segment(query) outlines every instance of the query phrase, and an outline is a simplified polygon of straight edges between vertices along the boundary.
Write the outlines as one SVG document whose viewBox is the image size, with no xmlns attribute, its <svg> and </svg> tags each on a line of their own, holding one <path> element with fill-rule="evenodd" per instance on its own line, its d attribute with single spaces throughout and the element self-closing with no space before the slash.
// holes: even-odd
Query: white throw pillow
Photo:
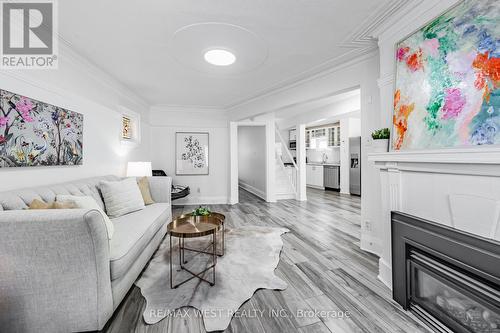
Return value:
<svg viewBox="0 0 500 333">
<path fill-rule="evenodd" d="M 103 196 L 104 202 L 106 207 L 106 211 L 109 217 L 114 218 L 139 210 L 143 209 L 145 205 L 141 192 L 135 178 L 128 178 L 121 181 L 102 181 L 99 187 Z"/>
<path fill-rule="evenodd" d="M 107 231 L 108 239 L 112 238 L 114 231 L 114 226 L 111 220 L 101 208 L 95 200 L 95 199 L 90 196 L 85 196 L 63 195 L 56 195 L 56 201 L 63 202 L 73 202 L 78 208 L 89 209 L 94 209 L 99 211 L 103 217 Z"/>
</svg>

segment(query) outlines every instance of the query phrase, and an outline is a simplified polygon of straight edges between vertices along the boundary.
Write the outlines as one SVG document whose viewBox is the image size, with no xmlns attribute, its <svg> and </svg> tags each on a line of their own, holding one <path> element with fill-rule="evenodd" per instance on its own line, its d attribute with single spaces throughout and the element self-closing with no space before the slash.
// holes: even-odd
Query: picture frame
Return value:
<svg viewBox="0 0 500 333">
<path fill-rule="evenodd" d="M 473 148 L 500 145 L 500 131 L 495 130 L 500 119 L 500 101 L 498 88 L 494 88 L 494 82 L 487 69 L 493 60 L 487 47 L 478 42 L 480 33 L 492 39 L 498 38 L 498 30 L 486 17 L 492 13 L 488 9 L 488 4 L 492 1 L 462 0 L 433 18 L 398 41 L 394 46 L 394 85 L 392 123 L 390 143 L 390 151 L 411 151 L 458 148 Z M 459 33 L 460 38 L 454 43 L 446 43 L 448 35 L 452 37 Z M 476 16 L 483 18 L 476 21 Z M 452 44 L 452 49 L 446 49 Z"/>
<path fill-rule="evenodd" d="M 132 139 L 132 123 L 130 117 L 126 116 L 122 116 L 122 136 L 121 134 L 122 139 L 124 139 L 128 140 Z"/>
<path fill-rule="evenodd" d="M 0 168 L 50 166 L 77 166 L 83 164 L 83 134 L 84 118 L 83 114 L 0 88 Z"/>
<path fill-rule="evenodd" d="M 209 132 L 176 132 L 175 147 L 176 145 L 176 175 L 182 176 L 183 175 L 209 175 Z"/>
</svg>

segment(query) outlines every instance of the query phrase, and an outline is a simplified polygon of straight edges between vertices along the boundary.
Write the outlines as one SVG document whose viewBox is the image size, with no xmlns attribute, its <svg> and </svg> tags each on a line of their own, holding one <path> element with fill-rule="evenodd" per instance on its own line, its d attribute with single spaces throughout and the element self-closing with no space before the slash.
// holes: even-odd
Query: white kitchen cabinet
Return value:
<svg viewBox="0 0 500 333">
<path fill-rule="evenodd" d="M 323 166 L 321 165 L 312 165 L 308 164 L 307 166 L 306 164 L 306 184 L 309 186 L 320 188 L 324 188 L 323 170 Z"/>
<path fill-rule="evenodd" d="M 336 126 L 328 128 L 328 145 L 329 147 L 333 147 L 340 146 L 340 126 Z"/>
<path fill-rule="evenodd" d="M 289 132 L 289 141 L 296 141 L 297 138 L 296 131 L 295 129 L 291 130 Z"/>
</svg>

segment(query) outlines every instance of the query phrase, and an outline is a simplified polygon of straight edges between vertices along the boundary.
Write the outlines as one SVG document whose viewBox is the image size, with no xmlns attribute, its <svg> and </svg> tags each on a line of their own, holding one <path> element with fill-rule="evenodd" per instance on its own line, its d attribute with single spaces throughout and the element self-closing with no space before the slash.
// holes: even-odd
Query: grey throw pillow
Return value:
<svg viewBox="0 0 500 333">
<path fill-rule="evenodd" d="M 142 195 L 135 178 L 128 178 L 121 181 L 102 181 L 99 186 L 104 200 L 107 214 L 109 217 L 114 218 L 139 210 L 143 209 L 145 205 Z"/>
</svg>

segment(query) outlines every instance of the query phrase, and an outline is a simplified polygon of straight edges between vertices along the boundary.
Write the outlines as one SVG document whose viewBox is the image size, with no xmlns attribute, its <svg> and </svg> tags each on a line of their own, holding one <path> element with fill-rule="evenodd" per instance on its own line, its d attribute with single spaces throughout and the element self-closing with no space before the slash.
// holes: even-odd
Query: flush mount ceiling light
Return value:
<svg viewBox="0 0 500 333">
<path fill-rule="evenodd" d="M 214 49 L 207 51 L 204 55 L 204 59 L 209 63 L 216 66 L 228 66 L 234 63 L 236 59 L 235 55 L 232 53 L 226 50 L 220 49 Z"/>
</svg>

